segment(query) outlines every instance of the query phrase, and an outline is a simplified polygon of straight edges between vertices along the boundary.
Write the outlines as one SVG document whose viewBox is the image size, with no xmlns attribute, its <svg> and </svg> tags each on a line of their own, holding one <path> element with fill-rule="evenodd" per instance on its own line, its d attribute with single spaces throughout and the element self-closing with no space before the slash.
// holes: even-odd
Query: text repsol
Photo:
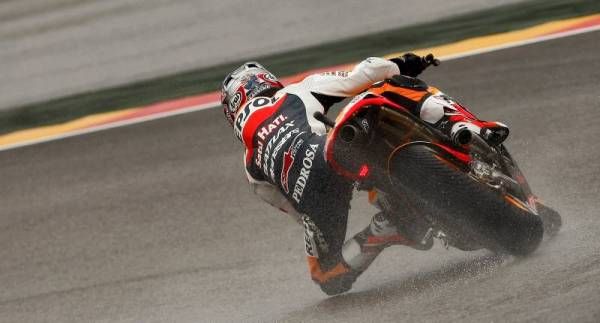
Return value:
<svg viewBox="0 0 600 323">
<path fill-rule="evenodd" d="M 274 98 L 276 97 L 270 99 L 266 98 L 257 98 L 247 103 L 243 108 L 239 110 L 235 118 L 234 127 L 234 132 L 237 137 L 241 140 L 243 140 L 243 130 L 247 122 L 252 114 L 257 111 L 265 108 L 269 108 L 273 106 L 280 98 Z M 280 97 L 282 98 L 286 96 Z"/>
</svg>

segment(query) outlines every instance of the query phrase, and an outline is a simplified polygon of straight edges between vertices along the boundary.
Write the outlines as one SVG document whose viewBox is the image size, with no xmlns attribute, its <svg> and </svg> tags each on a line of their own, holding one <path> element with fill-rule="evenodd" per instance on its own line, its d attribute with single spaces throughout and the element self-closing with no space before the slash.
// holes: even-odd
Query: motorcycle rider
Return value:
<svg viewBox="0 0 600 323">
<path fill-rule="evenodd" d="M 335 295 L 349 290 L 356 279 L 387 246 L 394 245 L 405 245 L 425 250 L 431 246 L 431 236 L 427 234 L 428 226 L 423 224 L 415 214 L 406 208 L 406 214 L 398 215 L 382 211 L 374 215 L 369 225 L 350 239 L 345 241 L 347 218 L 354 186 L 352 181 L 339 175 L 329 167 L 324 154 L 326 135 L 326 126 L 314 118 L 315 111 L 326 113 L 333 104 L 363 92 L 375 83 L 396 85 L 393 80 L 402 80 L 402 75 L 414 78 L 433 62 L 433 56 L 422 57 L 409 53 L 390 60 L 374 57 L 365 59 L 350 72 L 332 72 L 310 75 L 300 82 L 286 86 L 260 64 L 255 62 L 245 63 L 226 77 L 223 82 L 221 92 L 225 116 L 234 129 L 235 134 L 245 146 L 244 160 L 247 177 L 253 191 L 268 203 L 290 215 L 304 226 L 304 238 L 308 264 L 311 277 L 326 294 Z M 440 125 L 444 123 L 444 129 L 450 129 L 464 119 L 451 119 L 444 117 L 444 108 L 434 103 L 423 105 L 415 113 L 424 117 L 425 121 Z"/>
</svg>

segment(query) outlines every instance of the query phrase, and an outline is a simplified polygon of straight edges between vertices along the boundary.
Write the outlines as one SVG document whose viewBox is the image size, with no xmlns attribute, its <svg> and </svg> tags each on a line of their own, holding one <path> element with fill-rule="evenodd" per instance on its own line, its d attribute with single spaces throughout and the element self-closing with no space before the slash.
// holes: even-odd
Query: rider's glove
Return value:
<svg viewBox="0 0 600 323">
<path fill-rule="evenodd" d="M 430 65 L 438 66 L 440 62 L 431 53 L 423 57 L 416 55 L 413 53 L 407 53 L 399 57 L 391 59 L 391 61 L 397 64 L 399 68 L 402 75 L 413 77 L 417 76 Z"/>
</svg>

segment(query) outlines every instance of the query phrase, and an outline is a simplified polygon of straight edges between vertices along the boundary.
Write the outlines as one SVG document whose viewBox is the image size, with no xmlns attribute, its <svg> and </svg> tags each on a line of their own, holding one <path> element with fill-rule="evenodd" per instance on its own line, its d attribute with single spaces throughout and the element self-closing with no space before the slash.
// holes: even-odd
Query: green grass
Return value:
<svg viewBox="0 0 600 323">
<path fill-rule="evenodd" d="M 381 56 L 389 53 L 448 43 L 467 38 L 519 29 L 552 20 L 586 15 L 600 12 L 600 0 L 535 0 L 522 3 L 504 6 L 452 17 L 433 22 L 380 32 L 376 34 L 360 36 L 302 49 L 267 56 L 247 58 L 260 61 L 277 75 L 284 76 L 294 74 L 309 69 L 357 61 L 368 56 Z M 161 77 L 117 87 L 97 90 L 43 102 L 26 105 L 0 112 L 0 134 L 31 127 L 59 123 L 91 114 L 122 109 L 217 90 L 224 76 L 244 61 L 240 61 Z"/>
</svg>

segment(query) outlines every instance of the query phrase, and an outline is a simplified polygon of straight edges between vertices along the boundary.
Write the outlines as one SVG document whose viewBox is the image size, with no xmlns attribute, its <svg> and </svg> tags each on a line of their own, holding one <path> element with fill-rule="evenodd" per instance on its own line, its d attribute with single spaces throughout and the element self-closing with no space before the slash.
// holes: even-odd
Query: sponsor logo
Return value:
<svg viewBox="0 0 600 323">
<path fill-rule="evenodd" d="M 363 129 L 365 133 L 369 133 L 369 123 L 366 119 L 362 118 L 360 122 L 361 126 Z"/>
<path fill-rule="evenodd" d="M 323 76 L 333 76 L 344 77 L 344 78 L 348 77 L 349 73 L 350 72 L 344 71 L 327 71 L 329 72 L 324 72 L 320 74 Z"/>
<path fill-rule="evenodd" d="M 267 136 L 274 130 L 278 128 L 287 118 L 286 116 L 280 114 L 280 115 L 275 118 L 272 122 L 265 126 L 264 126 L 259 130 L 257 134 L 260 139 L 264 141 Z"/>
<path fill-rule="evenodd" d="M 236 92 L 230 102 L 230 111 L 233 112 L 237 111 L 237 110 L 240 106 L 242 99 L 242 94 L 239 90 L 238 92 Z"/>
<path fill-rule="evenodd" d="M 302 198 L 304 189 L 306 185 L 309 178 L 315 156 L 317 150 L 319 145 L 315 144 L 310 144 L 305 153 L 305 155 L 302 161 L 302 168 L 299 176 L 295 183 L 294 190 L 292 197 L 297 203 L 300 203 L 300 199 Z"/>
<path fill-rule="evenodd" d="M 244 109 L 239 110 L 235 118 L 234 131 L 235 134 L 238 139 L 242 140 L 243 129 L 251 113 L 251 111 L 250 104 L 247 104 L 244 108 Z"/>
<path fill-rule="evenodd" d="M 245 104 L 244 108 L 239 110 L 235 118 L 234 132 L 238 139 L 242 140 L 243 130 L 252 113 L 261 109 L 270 107 L 276 102 L 275 98 L 271 99 L 265 98 L 257 98 Z M 241 100 L 244 101 L 243 92 L 237 92 L 242 94 Z"/>
<path fill-rule="evenodd" d="M 262 142 L 258 142 L 257 152 L 255 160 L 255 164 L 260 168 L 262 164 L 263 145 L 263 143 Z"/>
<path fill-rule="evenodd" d="M 277 132 L 269 141 L 264 149 L 264 153 L 262 154 L 264 162 L 262 166 L 264 174 L 269 177 L 268 168 L 268 162 L 270 158 L 273 145 L 279 141 L 280 137 L 292 127 L 295 125 L 295 121 L 293 120 L 282 125 Z M 261 145 L 262 143 L 259 139 L 259 152 L 262 152 Z"/>
<path fill-rule="evenodd" d="M 294 162 L 295 157 L 301 145 L 303 144 L 304 140 L 298 137 L 305 132 L 301 132 L 298 136 L 295 137 L 290 146 L 288 150 L 284 152 L 283 159 L 283 165 L 280 178 L 280 181 L 284 190 L 286 194 L 289 193 L 289 172 Z"/>
<path fill-rule="evenodd" d="M 281 139 L 273 151 L 273 152 L 270 156 L 270 163 L 269 174 L 273 182 L 274 181 L 275 183 L 275 176 L 274 169 L 275 161 L 275 157 L 278 156 L 279 152 L 283 146 L 294 134 L 298 134 L 300 132 L 299 128 L 296 128 L 291 131 L 285 134 Z"/>
<path fill-rule="evenodd" d="M 279 127 L 287 120 L 286 116 L 280 114 L 272 121 L 269 124 L 262 127 L 257 134 L 259 139 L 257 143 L 257 152 L 258 152 L 256 157 L 255 162 L 258 167 L 262 167 L 262 160 L 264 141 L 267 136 L 273 131 Z"/>
<path fill-rule="evenodd" d="M 302 216 L 302 220 L 304 228 L 304 232 L 305 248 L 307 255 L 315 257 L 319 257 L 320 250 L 326 254 L 329 252 L 329 246 L 324 237 L 322 232 L 311 219 L 306 216 Z"/>
</svg>

